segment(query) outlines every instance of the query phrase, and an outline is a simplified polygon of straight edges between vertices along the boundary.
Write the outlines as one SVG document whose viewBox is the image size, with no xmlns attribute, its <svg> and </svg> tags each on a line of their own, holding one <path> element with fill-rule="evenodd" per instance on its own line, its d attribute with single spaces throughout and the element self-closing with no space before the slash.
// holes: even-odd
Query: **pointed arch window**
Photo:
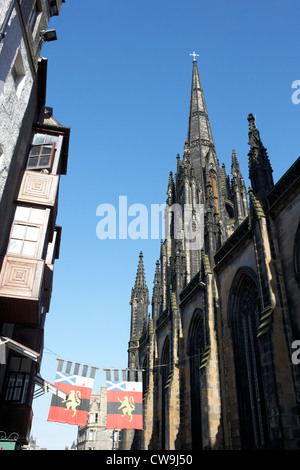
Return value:
<svg viewBox="0 0 300 470">
<path fill-rule="evenodd" d="M 241 270 L 233 284 L 230 294 L 229 301 L 229 312 L 230 324 L 232 331 L 233 350 L 238 404 L 239 426 L 242 449 L 256 449 L 265 448 L 267 444 L 267 429 L 266 410 L 263 389 L 263 383 L 259 347 L 257 336 L 259 322 L 259 314 L 260 310 L 258 290 L 255 278 L 249 275 L 250 271 L 245 271 Z"/>
<path fill-rule="evenodd" d="M 169 407 L 169 397 L 167 384 L 171 369 L 171 357 L 170 342 L 169 338 L 166 338 L 163 348 L 162 352 L 161 361 L 161 377 L 162 391 L 161 395 L 162 399 L 161 407 L 162 405 L 161 422 L 161 450 L 167 450 L 168 423 Z"/>
<path fill-rule="evenodd" d="M 205 323 L 203 313 L 202 311 L 197 309 L 194 313 L 191 323 L 188 338 L 188 350 L 190 374 L 190 411 L 191 423 L 192 445 L 192 450 L 197 450 L 202 449 L 202 431 L 201 408 L 202 399 L 201 398 L 201 373 L 200 371 L 201 359 L 203 355 L 206 344 Z"/>
</svg>

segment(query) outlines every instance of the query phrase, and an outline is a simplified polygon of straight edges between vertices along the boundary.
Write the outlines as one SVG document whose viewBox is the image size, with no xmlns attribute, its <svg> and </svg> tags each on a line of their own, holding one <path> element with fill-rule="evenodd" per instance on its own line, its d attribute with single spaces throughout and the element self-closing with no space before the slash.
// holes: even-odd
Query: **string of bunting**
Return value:
<svg viewBox="0 0 300 470">
<path fill-rule="evenodd" d="M 193 355 L 186 356 L 183 358 L 181 358 L 177 361 L 170 362 L 162 364 L 156 364 L 151 367 L 152 368 L 145 366 L 144 365 L 142 369 L 127 369 L 129 368 L 123 369 L 117 369 L 113 367 L 109 368 L 110 369 L 105 368 L 101 369 L 104 371 L 109 370 L 113 371 L 114 370 L 139 370 L 143 372 L 149 372 L 154 370 L 158 368 L 171 366 L 172 365 L 179 365 L 187 360 L 197 357 L 202 356 L 201 352 L 198 353 Z M 56 356 L 58 356 L 59 355 L 52 351 L 47 348 L 50 352 Z M 100 370 L 100 367 L 91 366 L 89 367 L 93 367 L 97 370 Z M 207 346 L 207 348 L 205 350 L 209 348 Z"/>
<path fill-rule="evenodd" d="M 95 378 L 95 374 L 99 367 L 89 365 L 57 358 L 58 364 L 54 386 L 60 393 L 53 393 L 48 417 L 48 421 L 85 427 L 87 423 L 93 384 Z M 141 369 L 127 369 L 106 368 L 102 370 L 106 372 L 107 400 L 106 429 L 143 429 L 143 372 L 152 369 L 146 367 Z M 160 364 L 153 367 L 166 367 L 171 364 Z M 197 355 L 187 357 L 177 362 L 178 364 L 186 359 L 197 356 Z"/>
</svg>

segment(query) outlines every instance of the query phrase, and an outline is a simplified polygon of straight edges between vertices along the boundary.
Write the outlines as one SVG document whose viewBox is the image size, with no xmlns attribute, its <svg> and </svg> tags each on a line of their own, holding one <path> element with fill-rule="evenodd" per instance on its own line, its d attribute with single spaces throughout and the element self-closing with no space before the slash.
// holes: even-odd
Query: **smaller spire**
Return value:
<svg viewBox="0 0 300 470">
<path fill-rule="evenodd" d="M 173 184 L 173 173 L 174 172 L 170 171 L 169 178 L 169 186 L 172 186 Z"/>
<path fill-rule="evenodd" d="M 161 282 L 161 276 L 159 264 L 160 264 L 158 259 L 156 262 L 156 266 L 153 284 L 154 284 L 153 293 L 153 300 L 161 300 L 161 292 L 162 287 Z"/>
<path fill-rule="evenodd" d="M 136 278 L 135 285 L 133 289 L 130 302 L 131 308 L 131 326 L 130 339 L 136 339 L 140 338 L 147 329 L 148 321 L 148 305 L 150 304 L 149 299 L 149 292 L 146 283 L 143 260 L 143 254 L 141 250 L 139 257 L 139 261 Z"/>
<path fill-rule="evenodd" d="M 137 298 L 139 300 L 143 300 L 149 303 L 149 295 L 148 288 L 146 284 L 146 280 L 144 268 L 143 257 L 143 252 L 141 251 L 139 255 L 139 260 L 134 289 L 133 287 L 132 292 L 131 300 L 133 300 L 133 298 Z"/>
<path fill-rule="evenodd" d="M 254 115 L 250 113 L 248 116 L 249 128 L 249 138 L 250 152 L 248 153 L 249 159 L 249 176 L 253 190 L 254 195 L 255 195 L 262 199 L 270 192 L 274 185 L 272 173 L 273 172 L 266 149 L 263 145 L 261 140 L 259 131 L 256 127 Z"/>
<path fill-rule="evenodd" d="M 238 166 L 238 163 L 235 149 L 233 149 L 232 152 L 232 165 L 236 165 L 237 164 Z"/>
<path fill-rule="evenodd" d="M 174 202 L 174 196 L 175 186 L 174 182 L 173 173 L 174 172 L 170 171 L 168 184 L 167 195 L 168 196 L 167 201 L 167 203 L 170 207 Z"/>
<path fill-rule="evenodd" d="M 240 169 L 239 163 L 236 155 L 236 151 L 232 149 L 232 161 L 231 168 L 232 180 L 232 184 L 231 188 L 233 201 L 234 205 L 234 217 L 239 225 L 243 220 L 244 220 L 248 213 L 247 193 L 246 188 Z"/>
<path fill-rule="evenodd" d="M 231 169 L 231 173 L 233 177 L 233 182 L 234 184 L 238 184 L 239 180 L 240 179 L 242 175 L 241 175 L 239 163 L 237 159 L 236 152 L 233 148 L 232 153 L 232 158 Z"/>
<path fill-rule="evenodd" d="M 230 199 L 230 194 L 229 196 L 230 191 L 230 187 L 229 176 L 227 175 L 226 170 L 225 163 L 223 162 L 221 167 L 220 170 L 220 184 L 221 194 L 224 199 Z"/>
<path fill-rule="evenodd" d="M 139 255 L 139 261 L 137 273 L 136 277 L 135 288 L 140 288 L 145 286 L 146 285 L 145 280 L 144 266 L 143 259 L 143 252 L 141 251 Z"/>
</svg>

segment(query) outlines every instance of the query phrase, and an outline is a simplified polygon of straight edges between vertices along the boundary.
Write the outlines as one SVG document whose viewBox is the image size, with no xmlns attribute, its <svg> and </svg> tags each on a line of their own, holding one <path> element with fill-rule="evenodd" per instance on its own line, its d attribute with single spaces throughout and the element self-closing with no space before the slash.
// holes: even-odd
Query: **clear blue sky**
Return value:
<svg viewBox="0 0 300 470">
<path fill-rule="evenodd" d="M 127 350 L 130 328 L 130 294 L 134 284 L 140 251 L 143 250 L 147 283 L 152 296 L 155 263 L 159 256 L 160 240 L 99 240 L 96 235 L 96 226 L 100 219 L 96 214 L 97 207 L 104 203 L 114 204 L 118 211 L 119 196 L 127 196 L 129 206 L 135 203 L 147 205 L 165 203 L 169 171 L 176 172 L 176 154 L 182 155 L 187 130 L 192 67 L 192 51 L 199 54 L 197 60 L 219 161 L 230 172 L 232 148 L 236 150 L 245 181 L 248 188 L 248 114 L 253 113 L 272 164 L 276 182 L 299 155 L 299 120 L 300 106 L 292 103 L 292 82 L 300 80 L 299 61 L 299 2 L 271 0 L 213 0 L 209 1 L 183 0 L 66 0 L 59 17 L 52 18 L 48 28 L 56 28 L 58 41 L 44 44 L 42 55 L 48 59 L 47 105 L 54 108 L 54 116 L 63 125 L 71 127 L 68 175 L 61 178 L 59 209 L 57 223 L 63 226 L 60 259 L 56 261 L 52 301 L 45 328 L 45 349 L 41 372 L 46 380 L 54 382 L 58 358 L 99 366 L 93 391 L 98 391 L 105 381 L 103 368 L 123 368 L 127 366 Z M 77 427 L 47 422 L 51 397 L 49 393 L 34 401 L 34 416 L 32 432 L 39 446 L 51 449 L 63 449 L 76 439 Z"/>
</svg>

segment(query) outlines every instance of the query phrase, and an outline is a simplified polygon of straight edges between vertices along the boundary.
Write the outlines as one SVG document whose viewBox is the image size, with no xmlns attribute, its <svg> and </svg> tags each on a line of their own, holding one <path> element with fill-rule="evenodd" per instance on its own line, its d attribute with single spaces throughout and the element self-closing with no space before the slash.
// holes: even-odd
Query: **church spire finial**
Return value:
<svg viewBox="0 0 300 470">
<path fill-rule="evenodd" d="M 193 62 L 196 62 L 196 57 L 197 55 L 199 58 L 199 54 L 196 54 L 193 50 L 193 52 L 194 53 L 190 54 L 189 55 L 194 57 Z"/>
</svg>

